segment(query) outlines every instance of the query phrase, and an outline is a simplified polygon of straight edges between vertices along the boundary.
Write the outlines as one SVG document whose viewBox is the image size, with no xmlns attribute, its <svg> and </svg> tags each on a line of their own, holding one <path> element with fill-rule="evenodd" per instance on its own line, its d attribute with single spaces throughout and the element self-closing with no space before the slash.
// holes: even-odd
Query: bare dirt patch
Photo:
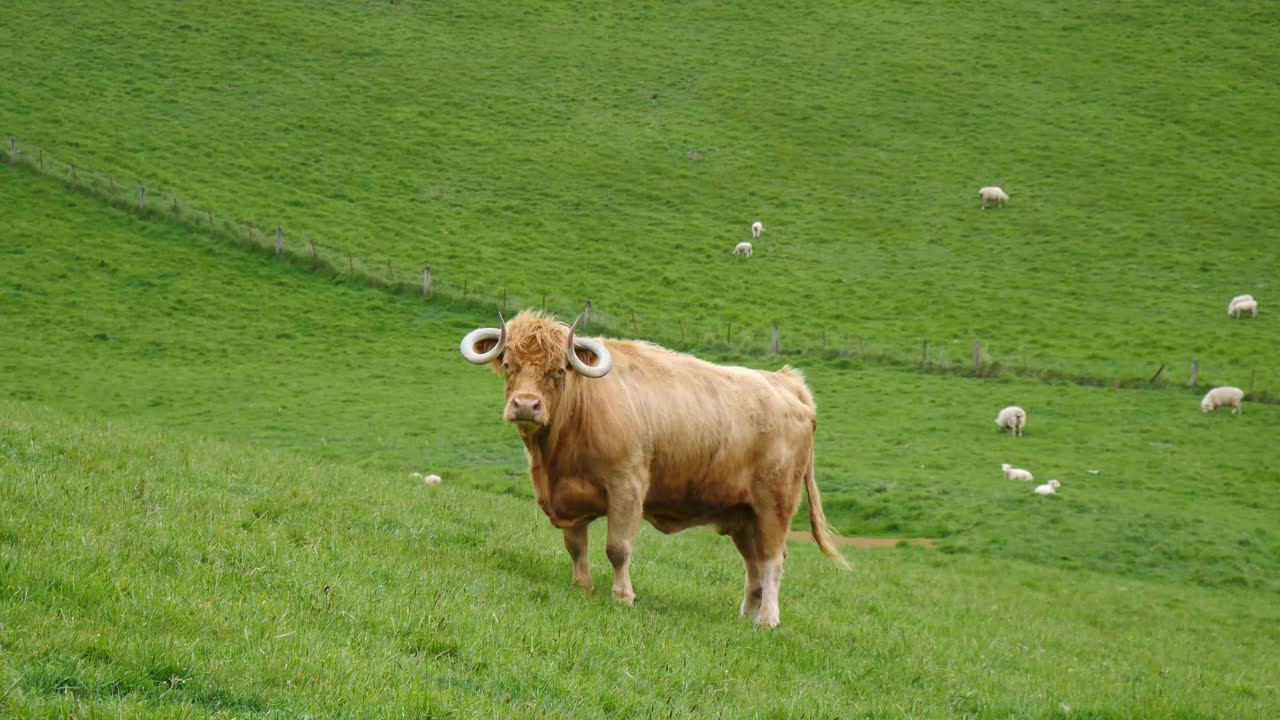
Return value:
<svg viewBox="0 0 1280 720">
<path fill-rule="evenodd" d="M 862 549 L 875 548 L 894 547 L 903 542 L 931 549 L 936 549 L 936 544 L 933 540 L 925 538 L 889 538 L 855 537 L 832 536 L 832 541 L 839 546 L 851 546 Z M 813 542 L 811 534 L 805 531 L 789 531 L 787 540 Z"/>
</svg>

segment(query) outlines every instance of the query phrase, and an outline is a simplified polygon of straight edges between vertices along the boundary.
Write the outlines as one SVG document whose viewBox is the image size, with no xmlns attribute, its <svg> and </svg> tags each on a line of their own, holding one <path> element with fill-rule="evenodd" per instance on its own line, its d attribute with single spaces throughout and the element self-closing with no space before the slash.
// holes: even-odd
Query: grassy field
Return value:
<svg viewBox="0 0 1280 720">
<path fill-rule="evenodd" d="M 25 211 L 13 220 L 3 260 L 12 277 L 1 289 L 0 396 L 58 406 L 89 416 L 137 418 L 168 427 L 379 470 L 437 472 L 467 486 L 532 499 L 522 447 L 501 420 L 502 384 L 492 372 L 469 365 L 456 353 L 459 337 L 488 318 L 460 309 L 329 280 L 299 267 L 202 239 L 164 221 L 145 221 L 29 174 L 0 166 L 10 202 Z M 1272 443 L 1280 423 L 1280 407 L 1250 404 L 1241 417 L 1201 414 L 1195 391 L 1178 388 L 1127 390 L 972 379 L 866 367 L 844 359 L 804 365 L 819 405 L 818 461 L 829 517 L 845 535 L 938 538 L 943 549 L 1140 576 L 1280 591 L 1280 502 L 1270 490 L 1280 479 L 1280 453 Z M 999 474 L 1003 461 L 1064 482 L 1063 495 L 1047 504 Z M 998 408 L 1016 401 L 1030 410 L 1027 435 L 1019 440 L 1000 434 L 992 421 Z M 781 361 L 726 358 L 766 367 Z"/>
<path fill-rule="evenodd" d="M 248 717 L 1273 718 L 1280 703 L 1280 447 L 1280 326 L 1272 322 L 1280 136 L 1273 132 L 1280 9 L 1254 3 L 824 4 L 645 6 L 404 2 L 140 3 L 18 5 L 4 10 L 0 53 L 7 75 L 0 130 L 18 137 L 23 167 L 0 166 L 0 717 Z M 732 545 L 704 530 L 665 538 L 646 526 L 634 562 L 637 608 L 573 591 L 560 538 L 533 504 L 521 444 L 501 420 L 501 380 L 458 357 L 459 337 L 492 317 L 503 287 L 511 309 L 541 303 L 567 314 L 592 298 L 598 327 L 675 344 L 722 363 L 803 368 L 819 404 L 818 474 L 829 519 L 845 535 L 935 539 L 937 548 L 848 549 L 856 571 L 840 574 L 809 544 L 794 543 L 782 592 L 783 628 L 765 633 L 735 619 L 742 572 Z M 348 248 L 366 273 L 412 278 L 430 261 L 438 294 L 427 300 L 343 273 Z M 1256 388 L 1241 417 L 1198 411 L 1206 383 Z M 286 259 L 228 242 L 247 222 L 288 228 Z M 1005 461 L 1064 484 L 1052 499 L 999 475 Z M 994 414 L 1014 402 L 1030 411 L 1025 438 L 997 433 Z M 1228 321 L 1225 300 L 1250 291 L 1262 302 L 1257 320 Z M 1007 209 L 977 210 L 976 187 L 996 182 L 1013 194 Z M 768 227 L 749 262 L 728 255 L 756 218 Z M 974 339 L 1003 375 L 965 375 Z M 783 324 L 782 358 L 764 353 L 771 322 Z M 146 182 L 153 212 L 127 210 L 138 182 Z M 609 580 L 599 535 L 593 539 L 597 588 Z M 208 207 L 219 220 L 210 231 L 183 225 Z M 428 488 L 409 472 L 439 472 L 445 484 Z M 1200 359 L 1200 386 L 1185 387 L 1190 358 Z M 307 262 L 308 238 L 330 265 Z M 924 338 L 933 371 L 918 370 Z M 168 212 L 175 190 L 189 215 Z"/>
<path fill-rule="evenodd" d="M 908 549 L 851 552 L 857 570 L 840 574 L 811 546 L 795 546 L 783 591 L 784 627 L 763 632 L 736 618 L 741 565 L 729 543 L 703 530 L 665 538 L 646 528 L 633 568 L 640 600 L 635 608 L 616 606 L 602 590 L 587 598 L 571 587 L 559 540 L 531 503 L 446 484 L 430 488 L 403 475 L 113 421 L 86 423 L 24 403 L 0 403 L 0 713 L 16 717 L 736 717 L 1265 718 L 1280 702 L 1274 674 L 1280 638 L 1274 594 L 1240 589 L 1209 589 Z M 597 587 L 608 582 L 600 559 L 595 564 Z"/>
<path fill-rule="evenodd" d="M 0 128 L 72 162 L 112 173 L 129 192 L 144 180 L 160 202 L 173 190 L 193 207 L 213 207 L 268 228 L 283 223 L 297 248 L 308 237 L 378 264 L 390 259 L 407 275 L 430 261 L 439 290 L 497 299 L 500 292 L 569 309 L 592 297 L 598 315 L 621 329 L 636 312 L 639 334 L 671 342 L 685 321 L 691 343 L 718 344 L 734 322 L 737 346 L 762 347 L 775 320 L 790 348 L 853 347 L 858 341 L 904 360 L 918 356 L 920 340 L 959 345 L 958 361 L 978 339 L 996 361 L 1108 378 L 1145 378 L 1164 363 L 1182 379 L 1190 357 L 1223 382 L 1280 388 L 1280 328 L 1265 320 L 1275 272 L 1279 142 L 1269 109 L 1280 103 L 1270 70 L 1280 62 L 1280 11 L 1268 4 L 1130 3 L 930 3 L 870 2 L 843 9 L 808 2 L 622 8 L 600 3 L 511 7 L 498 3 L 334 2 L 322 6 L 294 0 L 246 7 L 211 2 L 49 6 L 26 2 L 7 10 L 0 43 L 13 82 L 0 109 Z M 1260 296 L 1264 314 L 1258 322 L 1227 322 L 1225 300 L 1244 291 Z M 750 262 L 728 255 L 757 217 L 769 228 Z M 978 212 L 976 188 L 1002 184 L 1014 198 L 1005 210 Z"/>
</svg>

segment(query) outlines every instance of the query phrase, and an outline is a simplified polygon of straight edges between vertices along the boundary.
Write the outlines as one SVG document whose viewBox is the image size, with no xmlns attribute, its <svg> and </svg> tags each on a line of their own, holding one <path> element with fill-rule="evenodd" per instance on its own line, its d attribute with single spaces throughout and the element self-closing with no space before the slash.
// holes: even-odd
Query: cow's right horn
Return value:
<svg viewBox="0 0 1280 720">
<path fill-rule="evenodd" d="M 480 328 L 472 331 L 463 338 L 460 347 L 461 353 L 465 359 L 474 364 L 485 364 L 496 358 L 504 348 L 506 340 L 506 332 L 505 321 L 499 312 L 500 328 Z M 486 352 L 481 353 L 476 350 L 476 345 L 481 341 L 496 340 L 496 344 Z"/>
<path fill-rule="evenodd" d="M 612 369 L 613 361 L 610 353 L 601 341 L 588 338 L 579 338 L 575 336 L 576 329 L 582 317 L 579 317 L 570 328 L 567 343 L 567 354 L 569 362 L 578 373 L 589 378 L 599 378 L 604 376 Z M 597 364 L 593 366 L 585 363 L 575 354 L 577 349 L 587 350 L 597 356 Z"/>
</svg>

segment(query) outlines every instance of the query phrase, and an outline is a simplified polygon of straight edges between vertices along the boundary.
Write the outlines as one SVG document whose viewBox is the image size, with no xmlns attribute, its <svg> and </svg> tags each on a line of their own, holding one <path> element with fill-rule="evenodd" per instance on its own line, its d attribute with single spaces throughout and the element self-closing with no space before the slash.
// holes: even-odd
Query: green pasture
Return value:
<svg viewBox="0 0 1280 720">
<path fill-rule="evenodd" d="M 196 2 L 12 3 L 0 13 L 0 135 L 5 135 L 0 166 L 0 717 L 375 718 L 1275 718 L 1280 707 L 1280 369 L 1280 330 L 1269 292 L 1277 286 L 1280 9 L 1264 3 L 784 3 Z M 828 518 L 844 536 L 932 540 L 935 548 L 844 549 L 856 569 L 842 574 L 808 543 L 793 542 L 775 632 L 738 620 L 742 564 L 731 544 L 703 528 L 668 537 L 643 529 L 632 568 L 639 604 L 623 608 L 610 600 L 601 522 L 593 528 L 594 595 L 574 591 L 560 537 L 533 503 L 521 443 L 501 419 L 501 379 L 461 359 L 457 342 L 505 301 L 508 313 L 539 305 L 569 317 L 593 301 L 593 332 L 650 339 L 726 364 L 802 368 L 818 402 L 817 473 Z M 1200 395 L 1218 383 L 1249 389 L 1242 416 L 1200 413 Z M 1025 438 L 997 432 L 996 411 L 1016 402 L 1030 413 Z M 1261 301 L 1257 319 L 1228 320 L 1226 300 L 1247 291 Z M 994 183 L 1011 192 L 1008 208 L 978 210 L 977 188 Z M 728 254 L 757 218 L 767 226 L 749 261 Z M 1033 470 L 1036 484 L 1002 479 L 1002 462 Z M 1051 477 L 1063 484 L 1054 498 L 1030 492 Z M 284 257 L 268 250 L 277 224 L 284 229 Z M 768 352 L 771 324 L 781 325 L 781 355 Z M 434 295 L 413 289 L 430 262 Z M 440 473 L 444 484 L 427 487 L 411 473 Z M 145 183 L 149 209 L 132 210 Z"/>
<path fill-rule="evenodd" d="M 0 416 L 0 714 L 10 717 L 290 718 L 295 717 L 473 718 L 718 717 L 1266 718 L 1280 702 L 1274 678 L 1280 625 L 1272 592 L 1125 578 L 1017 561 L 942 554 L 915 548 L 852 552 L 854 572 L 839 572 L 809 544 L 794 545 L 782 594 L 783 627 L 766 632 L 736 618 L 741 563 L 730 543 L 703 529 L 665 538 L 646 527 L 632 568 L 640 601 L 631 608 L 609 599 L 601 533 L 593 533 L 597 591 L 588 597 L 573 589 L 558 536 L 531 503 L 446 483 L 432 487 L 398 472 L 318 459 L 315 455 L 212 440 L 119 420 L 85 420 L 3 399 Z"/>
<path fill-rule="evenodd" d="M 437 472 L 455 483 L 532 500 L 522 445 L 501 419 L 502 383 L 493 372 L 464 362 L 456 349 L 462 334 L 489 319 L 476 311 L 367 288 L 193 235 L 165 220 L 145 220 L 26 173 L 0 167 L 11 201 L 25 211 L 11 219 L 1 303 L 0 397 L 51 405 L 81 416 L 130 418 L 205 436 L 304 453 L 316 459 L 399 473 Z M 819 404 L 818 473 L 829 518 L 847 536 L 933 537 L 944 550 L 1202 584 L 1278 590 L 1280 500 L 1271 490 L 1280 479 L 1280 452 L 1274 445 L 1280 408 L 1248 402 L 1241 417 L 1199 412 L 1199 391 L 1176 387 L 1130 390 L 956 377 L 861 366 L 854 358 L 802 363 Z M 1031 469 L 1041 482 L 1056 478 L 1065 485 L 1059 498 L 1035 498 L 1029 484 L 1003 480 L 1001 462 Z M 1025 437 L 1000 434 L 993 421 L 998 409 L 1016 402 L 1030 413 Z M 728 361 L 777 368 L 784 359 L 724 358 Z"/>
<path fill-rule="evenodd" d="M 15 135 L 33 165 L 41 148 L 128 199 L 146 182 L 154 205 L 216 210 L 216 223 L 250 234 L 284 226 L 288 246 L 345 264 L 348 249 L 372 272 L 412 277 L 430 262 L 437 293 L 541 305 L 572 312 L 592 298 L 600 321 L 662 342 L 763 349 L 774 321 L 791 349 L 865 349 L 907 362 L 919 357 L 922 339 L 952 350 L 946 360 L 965 365 L 977 340 L 992 363 L 1116 381 L 1150 377 L 1162 364 L 1180 381 L 1193 357 L 1208 376 L 1274 393 L 1280 385 L 1280 329 L 1267 319 L 1275 276 L 1278 137 L 1272 111 L 1280 102 L 1272 71 L 1280 62 L 1280 10 L 1263 2 L 1042 2 L 682 3 L 678 4 L 423 2 L 292 2 L 249 4 L 210 2 L 19 3 L 6 9 L 0 43 L 7 78 L 0 131 Z M 1260 297 L 1258 322 L 1226 320 L 1226 300 L 1245 291 Z M 999 184 L 1013 195 L 1008 209 L 978 211 L 976 189 Z M 750 261 L 729 256 L 756 218 L 768 228 Z"/>
</svg>

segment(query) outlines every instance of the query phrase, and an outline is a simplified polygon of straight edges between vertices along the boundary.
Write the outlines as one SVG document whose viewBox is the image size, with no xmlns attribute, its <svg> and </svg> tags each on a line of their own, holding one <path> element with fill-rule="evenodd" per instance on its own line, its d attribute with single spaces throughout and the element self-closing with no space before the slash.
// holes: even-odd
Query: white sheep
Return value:
<svg viewBox="0 0 1280 720">
<path fill-rule="evenodd" d="M 1253 318 L 1257 316 L 1258 308 L 1258 303 L 1252 299 L 1237 301 L 1228 309 L 1228 316 L 1232 318 L 1237 318 L 1245 312 L 1250 312 Z"/>
<path fill-rule="evenodd" d="M 1026 469 L 1014 468 L 1009 463 L 1003 463 L 1001 467 L 1005 478 L 1009 480 L 1016 480 L 1033 481 L 1034 477 L 1032 473 Z"/>
<path fill-rule="evenodd" d="M 751 226 L 751 230 L 753 239 L 760 239 L 764 231 L 764 227 L 761 221 L 754 221 Z"/>
<path fill-rule="evenodd" d="M 1231 308 L 1238 303 L 1244 301 L 1250 301 L 1255 300 L 1251 294 L 1245 294 L 1233 297 L 1229 303 L 1228 308 L 1228 313 L 1230 313 Z"/>
<path fill-rule="evenodd" d="M 1026 423 L 1026 412 L 1021 408 L 1017 406 L 1009 406 L 1001 410 L 995 420 L 995 422 L 1001 430 L 1008 430 L 1016 436 L 1021 436 Z"/>
<path fill-rule="evenodd" d="M 1056 494 L 1056 490 L 1061 486 L 1060 482 L 1055 479 L 1050 479 L 1048 483 L 1035 487 L 1033 493 L 1040 495 L 1051 495 Z"/>
<path fill-rule="evenodd" d="M 1244 391 L 1238 387 L 1228 386 L 1220 386 L 1209 390 L 1203 398 L 1200 405 L 1203 412 L 1208 413 L 1215 411 L 1218 407 L 1227 406 L 1233 406 L 1232 415 L 1241 414 Z"/>
<path fill-rule="evenodd" d="M 1007 204 L 1009 197 L 1007 193 L 997 186 L 990 186 L 980 188 L 979 192 L 982 203 L 980 208 L 985 209 L 992 203 L 998 203 L 1002 206 Z"/>
<path fill-rule="evenodd" d="M 751 242 L 740 242 L 735 247 L 732 254 L 736 256 L 740 256 L 751 257 L 753 253 L 753 248 Z"/>
<path fill-rule="evenodd" d="M 438 475 L 434 474 L 429 474 L 431 475 L 426 475 L 423 479 L 424 483 L 430 485 L 439 484 L 442 482 L 442 478 Z"/>
</svg>

